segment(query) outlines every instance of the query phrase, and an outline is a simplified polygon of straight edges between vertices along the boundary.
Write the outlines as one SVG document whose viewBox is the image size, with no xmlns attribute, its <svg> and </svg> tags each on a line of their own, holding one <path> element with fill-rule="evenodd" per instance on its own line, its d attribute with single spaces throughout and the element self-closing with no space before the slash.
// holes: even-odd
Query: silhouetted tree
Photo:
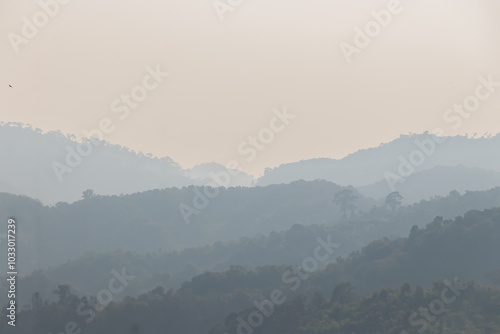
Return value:
<svg viewBox="0 0 500 334">
<path fill-rule="evenodd" d="M 340 191 L 335 194 L 333 202 L 338 205 L 340 206 L 340 208 L 342 215 L 342 219 L 346 219 L 350 216 L 352 216 L 356 208 L 356 206 L 352 203 L 358 198 L 355 194 L 354 196 L 354 191 L 351 189 L 345 189 Z"/>
<path fill-rule="evenodd" d="M 59 300 L 60 302 L 65 300 L 70 294 L 70 286 L 66 284 L 60 284 L 57 289 L 52 292 L 59 297 Z"/>
<path fill-rule="evenodd" d="M 94 193 L 93 190 L 89 189 L 88 189 L 84 191 L 83 190 L 82 197 L 85 201 L 86 200 L 91 198 L 94 197 Z"/>
<path fill-rule="evenodd" d="M 32 294 L 32 309 L 34 312 L 38 312 L 42 307 L 43 305 L 43 301 L 41 297 L 40 296 L 39 292 L 36 292 Z"/>
<path fill-rule="evenodd" d="M 397 191 L 391 193 L 386 197 L 385 202 L 385 204 L 389 206 L 394 211 L 401 206 L 403 198 L 399 192 Z"/>
</svg>

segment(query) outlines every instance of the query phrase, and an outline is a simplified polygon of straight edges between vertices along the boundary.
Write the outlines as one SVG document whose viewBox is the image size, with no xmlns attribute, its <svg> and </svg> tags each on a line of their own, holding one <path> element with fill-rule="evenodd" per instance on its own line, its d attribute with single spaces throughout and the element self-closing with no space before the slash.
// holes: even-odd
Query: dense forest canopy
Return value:
<svg viewBox="0 0 500 334">
<path fill-rule="evenodd" d="M 106 304 L 102 290 L 93 296 L 77 296 L 69 285 L 60 284 L 54 291 L 58 300 L 47 302 L 47 296 L 36 292 L 20 314 L 20 333 L 39 333 L 66 326 L 68 319 L 75 319 L 74 310 L 79 310 L 78 326 L 86 326 L 93 334 L 137 329 L 144 333 L 180 331 L 195 333 L 240 333 L 242 326 L 257 333 L 277 332 L 312 333 L 348 333 L 370 330 L 374 333 L 396 333 L 424 328 L 436 333 L 449 329 L 470 331 L 474 333 L 493 333 L 500 328 L 500 289 L 476 284 L 500 284 L 500 208 L 481 211 L 474 210 L 454 219 L 437 217 L 423 228 L 414 225 L 407 237 L 393 240 L 381 239 L 373 242 L 358 252 L 330 261 L 329 248 L 333 257 L 338 246 L 327 235 L 309 244 L 309 256 L 293 265 L 261 266 L 251 269 L 232 264 L 228 270 L 220 273 L 206 272 L 193 278 L 177 289 L 165 289 L 169 276 L 160 279 L 157 287 L 135 298 L 128 297 L 119 302 L 112 297 Z M 296 225 L 287 233 L 275 236 L 271 245 L 292 249 L 298 245 L 293 241 L 312 234 L 312 230 Z M 124 266 L 111 274 L 121 278 L 123 289 L 127 289 L 137 277 L 132 273 L 133 267 Z M 419 310 L 433 303 L 440 306 L 428 322 Z M 324 261 L 323 266 L 310 267 L 312 253 L 318 262 Z M 275 300 L 271 310 L 268 298 Z M 481 313 L 480 317 L 472 316 L 470 312 Z M 260 255 L 249 253 L 248 257 L 253 258 Z M 260 316 L 255 313 L 254 307 L 261 311 Z M 440 298 L 451 302 L 436 302 Z M 441 293 L 447 288 L 452 292 Z M 112 319 L 128 319 L 119 322 Z M 426 290 L 421 286 L 432 287 Z"/>
</svg>

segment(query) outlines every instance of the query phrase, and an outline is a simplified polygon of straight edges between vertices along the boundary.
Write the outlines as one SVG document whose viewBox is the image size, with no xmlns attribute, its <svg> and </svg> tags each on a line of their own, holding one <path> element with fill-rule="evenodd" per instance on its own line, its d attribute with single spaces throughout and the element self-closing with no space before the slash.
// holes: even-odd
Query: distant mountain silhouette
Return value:
<svg viewBox="0 0 500 334">
<path fill-rule="evenodd" d="M 206 163 L 197 165 L 190 169 L 187 169 L 185 173 L 187 176 L 194 180 L 198 180 L 204 184 L 210 184 L 213 180 L 210 173 L 218 173 L 226 171 L 226 168 L 222 165 L 217 163 L 211 162 L 213 163 Z M 232 170 L 238 175 L 231 175 L 229 186 L 236 187 L 234 186 L 239 186 L 250 187 L 255 185 L 255 179 L 250 175 L 241 171 Z"/>
<path fill-rule="evenodd" d="M 124 147 L 103 142 L 96 144 L 90 143 L 91 147 L 83 145 L 79 148 L 79 143 L 71 136 L 66 136 L 59 132 L 51 132 L 43 134 L 41 130 L 16 123 L 0 124 L 0 162 L 0 191 L 36 198 L 47 204 L 54 204 L 60 201 L 71 202 L 80 199 L 84 190 L 93 189 L 96 193 L 112 195 L 131 193 L 157 188 L 178 187 L 201 183 L 186 176 L 183 169 L 170 158 L 157 158 L 132 151 Z"/>
<path fill-rule="evenodd" d="M 342 219 L 341 207 L 333 202 L 335 194 L 345 189 L 330 182 L 322 181 L 308 182 L 301 181 L 286 185 L 274 185 L 266 187 L 247 187 L 218 188 L 220 195 L 205 202 L 200 199 L 206 188 L 189 187 L 154 190 L 122 196 L 103 196 L 93 194 L 71 204 L 59 203 L 54 206 L 46 206 L 30 197 L 0 193 L 0 221 L 6 221 L 11 216 L 16 217 L 23 230 L 23 237 L 19 242 L 19 248 L 23 250 L 24 261 L 20 265 L 23 272 L 60 263 L 83 254 L 91 250 L 99 252 L 125 249 L 140 252 L 155 252 L 160 248 L 167 251 L 203 246 L 219 241 L 225 241 L 288 229 L 295 224 L 311 225 L 331 223 Z M 375 202 L 352 190 L 355 200 L 351 202 L 356 212 L 370 210 Z M 188 223 L 184 218 L 180 208 L 181 203 L 192 208 Z M 0 247 L 0 256 L 5 255 L 6 248 Z"/>
<path fill-rule="evenodd" d="M 456 191 L 460 192 L 486 190 L 496 186 L 500 186 L 500 172 L 480 169 L 478 168 L 468 168 L 463 166 L 451 167 L 438 166 L 428 170 L 417 172 L 406 178 L 404 182 L 398 183 L 395 187 L 404 198 L 403 202 L 408 204 L 416 202 L 436 196 L 447 196 L 452 191 Z M 383 199 L 387 196 L 388 186 L 386 179 L 367 186 L 358 187 L 357 190 L 365 196 L 377 199 Z"/>
<path fill-rule="evenodd" d="M 146 190 L 188 186 L 214 185 L 213 174 L 225 173 L 225 167 L 213 162 L 198 165 L 190 169 L 184 169 L 169 157 L 160 158 L 94 139 L 78 143 L 75 136 L 54 132 L 44 133 L 39 129 L 19 123 L 0 123 L 0 192 L 29 196 L 51 205 L 61 202 L 73 202 L 82 198 L 83 191 L 90 189 L 101 195 L 112 195 L 129 194 Z M 436 195 L 444 195 L 453 190 L 460 191 L 486 189 L 498 185 L 498 176 L 493 172 L 500 172 L 500 160 L 496 155 L 500 148 L 500 135 L 486 138 L 469 138 L 464 136 L 446 137 L 446 142 L 440 143 L 428 134 L 404 135 L 395 140 L 373 148 L 360 150 L 340 160 L 326 158 L 306 160 L 282 165 L 272 169 L 267 169 L 262 177 L 256 181 L 252 176 L 243 172 L 231 177 L 226 186 L 263 186 L 303 180 L 309 181 L 321 179 L 343 186 L 362 187 L 364 194 L 381 199 L 394 190 L 400 190 L 407 203 Z M 436 171 L 419 174 L 423 171 L 429 171 L 436 167 L 456 167 L 460 165 L 462 169 Z M 387 176 L 399 178 L 391 187 Z M 416 181 L 419 187 L 411 186 Z"/>
<path fill-rule="evenodd" d="M 384 180 L 387 172 L 399 176 L 398 168 L 407 167 L 409 163 L 415 172 L 430 169 L 437 166 L 443 166 L 454 167 L 460 165 L 472 168 L 478 168 L 500 172 L 500 160 L 495 153 L 500 151 L 500 133 L 492 137 L 470 138 L 464 136 L 444 137 L 445 143 L 438 143 L 428 134 L 414 134 L 412 135 L 403 135 L 399 138 L 374 148 L 364 149 L 351 154 L 342 159 L 333 159 L 325 158 L 305 160 L 281 165 L 275 168 L 267 169 L 262 177 L 258 179 L 257 184 L 263 186 L 270 184 L 288 183 L 299 179 L 305 180 L 324 179 L 340 185 L 351 185 L 356 187 L 368 185 Z M 416 162 L 421 165 L 411 165 L 411 161 Z M 387 186 L 387 194 L 392 190 Z"/>
</svg>

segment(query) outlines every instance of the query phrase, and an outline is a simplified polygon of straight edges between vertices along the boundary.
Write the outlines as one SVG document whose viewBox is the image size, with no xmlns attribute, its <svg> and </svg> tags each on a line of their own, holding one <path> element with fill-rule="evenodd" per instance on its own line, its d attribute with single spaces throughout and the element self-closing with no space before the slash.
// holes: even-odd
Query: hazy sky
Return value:
<svg viewBox="0 0 500 334">
<path fill-rule="evenodd" d="M 102 119 L 109 118 L 116 127 L 103 139 L 159 156 L 169 156 L 184 167 L 211 161 L 224 164 L 230 160 L 240 161 L 244 171 L 254 174 L 283 163 L 318 157 L 339 158 L 359 149 L 378 145 L 410 132 L 421 132 L 439 127 L 446 129 L 446 134 L 500 132 L 500 89 L 480 104 L 479 108 L 455 130 L 442 119 L 445 111 L 474 93 L 480 76 L 493 75 L 500 83 L 500 2 L 496 0 L 401 0 L 399 10 L 377 36 L 348 63 L 339 46 L 342 42 L 354 45 L 355 27 L 363 29 L 373 18 L 370 11 L 388 8 L 390 1 L 360 0 L 245 0 L 219 18 L 211 0 L 161 0 L 121 1 L 73 0 L 59 9 L 36 34 L 25 27 L 25 32 L 34 34 L 17 45 L 19 53 L 14 51 L 11 32 L 23 37 L 23 16 L 33 23 L 34 17 L 44 24 L 40 5 L 35 1 L 0 1 L 0 121 L 24 122 L 46 130 L 59 130 L 81 136 L 82 130 L 96 128 Z M 296 116 L 250 163 L 237 151 L 240 144 L 269 125 L 274 116 L 273 108 L 284 109 Z M 121 112 L 113 112 L 112 103 L 135 88 L 138 95 L 149 65 L 153 69 L 158 66 L 170 75 L 159 84 L 147 78 L 148 94 L 125 118 L 124 102 L 116 101 L 115 108 L 122 107 Z"/>
</svg>

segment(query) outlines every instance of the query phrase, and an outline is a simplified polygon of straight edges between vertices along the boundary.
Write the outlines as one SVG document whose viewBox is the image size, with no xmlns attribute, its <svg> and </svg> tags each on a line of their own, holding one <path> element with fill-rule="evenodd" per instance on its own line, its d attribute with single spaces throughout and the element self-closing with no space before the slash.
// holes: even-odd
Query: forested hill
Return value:
<svg viewBox="0 0 500 334">
<path fill-rule="evenodd" d="M 500 325 L 500 293 L 497 288 L 484 288 L 473 282 L 487 279 L 494 284 L 500 285 L 500 208 L 488 210 L 468 212 L 465 216 L 450 220 L 436 219 L 424 228 L 413 228 L 407 238 L 395 240 L 379 240 L 322 270 L 316 270 L 308 258 L 315 258 L 318 263 L 328 252 L 328 247 L 317 243 L 325 252 L 318 253 L 314 248 L 302 262 L 301 268 L 289 266 L 268 266 L 250 270 L 235 266 L 223 273 L 205 273 L 184 284 L 181 289 L 166 291 L 160 286 L 137 298 L 127 298 L 121 302 L 110 302 L 105 309 L 88 297 L 78 298 L 63 284 L 57 290 L 59 301 L 44 303 L 44 296 L 35 295 L 30 306 L 19 314 L 19 326 L 14 333 L 45 333 L 63 328 L 70 320 L 86 331 L 94 333 L 125 332 L 152 334 L 158 331 L 192 333 L 236 333 L 241 320 L 250 321 L 256 333 L 361 333 L 365 332 L 398 334 L 403 330 L 414 332 L 425 324 L 407 319 L 421 307 L 427 307 L 437 298 L 443 299 L 442 291 L 447 288 L 445 310 L 426 324 L 431 333 L 442 333 L 445 328 L 453 333 L 497 333 Z M 262 312 L 263 300 L 278 300 L 269 314 L 259 326 L 248 317 L 256 310 Z M 12 333 L 3 322 L 2 333 Z M 377 293 L 360 296 L 365 290 Z M 75 310 L 88 311 L 75 316 Z M 423 285 L 433 289 L 425 290 L 418 286 Z"/>
<path fill-rule="evenodd" d="M 449 167 L 438 166 L 433 168 L 413 173 L 403 181 L 395 184 L 394 189 L 400 193 L 404 198 L 403 202 L 409 204 L 417 202 L 423 199 L 428 199 L 437 196 L 446 196 L 449 192 L 454 190 L 461 192 L 483 190 L 487 190 L 494 186 L 500 186 L 500 171 L 487 170 L 476 168 L 468 168 L 463 166 Z M 386 197 L 389 188 L 387 180 L 382 180 L 373 184 L 355 188 L 365 196 L 377 199 Z"/>
<path fill-rule="evenodd" d="M 412 134 L 410 135 L 402 135 L 398 138 L 375 147 L 359 150 L 341 159 L 319 158 L 284 164 L 274 168 L 267 169 L 264 175 L 259 179 L 257 184 L 264 185 L 282 183 L 288 183 L 300 179 L 306 180 L 323 179 L 343 185 L 349 184 L 356 187 L 368 185 L 384 180 L 387 171 L 399 176 L 398 168 L 402 165 L 406 165 L 407 170 L 413 173 L 434 168 L 438 166 L 449 167 L 461 166 L 500 172 L 500 166 L 499 159 L 492 153 L 500 151 L 500 134 L 490 137 L 470 138 L 466 136 L 459 136 L 439 138 L 426 134 Z M 410 157 L 416 155 L 423 157 L 422 163 L 412 164 Z M 460 178 L 454 181 L 460 183 Z"/>
<path fill-rule="evenodd" d="M 23 272 L 56 264 L 75 258 L 89 251 L 103 252 L 121 249 L 143 253 L 176 250 L 213 244 L 218 241 L 225 241 L 285 230 L 296 224 L 332 224 L 342 218 L 341 207 L 333 202 L 334 195 L 344 188 L 325 181 L 297 182 L 292 184 L 250 188 L 203 188 L 191 187 L 154 190 L 123 196 L 100 196 L 88 192 L 82 200 L 70 204 L 60 203 L 52 207 L 44 206 L 39 202 L 24 197 L 0 194 L 0 215 L 16 217 L 20 225 L 20 247 L 23 251 Z M 352 202 L 358 210 L 368 210 L 376 203 L 352 191 L 355 198 Z M 206 197 L 205 193 L 213 194 L 219 192 L 218 196 Z M 0 255 L 5 251 L 0 248 Z"/>
<path fill-rule="evenodd" d="M 47 204 L 54 204 L 61 201 L 70 202 L 77 201 L 84 190 L 91 189 L 100 194 L 112 195 L 127 194 L 153 189 L 208 184 L 212 179 L 208 178 L 210 172 L 217 173 L 222 170 L 226 171 L 224 166 L 217 164 L 205 164 L 189 169 L 184 169 L 169 157 L 156 157 L 149 153 L 137 152 L 123 146 L 111 144 L 96 137 L 82 142 L 74 135 L 64 134 L 58 131 L 45 133 L 28 125 L 20 123 L 0 123 L 0 192 L 8 192 L 14 194 L 27 196 L 38 199 Z M 233 186 L 252 183 L 253 178 L 242 171 L 237 175 L 233 175 L 226 186 Z M 94 134 L 89 132 L 89 137 Z"/>
<path fill-rule="evenodd" d="M 11 215 L 17 217 L 22 235 L 19 241 L 23 254 L 22 271 L 27 275 L 31 270 L 59 264 L 89 252 L 103 253 L 122 249 L 142 254 L 162 252 L 211 245 L 219 241 L 234 241 L 244 237 L 252 238 L 258 235 L 268 236 L 272 232 L 286 231 L 296 224 L 334 226 L 335 236 L 342 245 L 342 253 L 348 253 L 384 236 L 399 237 L 407 235 L 412 225 L 423 226 L 437 216 L 452 218 L 463 214 L 469 210 L 493 208 L 500 205 L 500 188 L 461 194 L 454 192 L 445 197 L 438 197 L 408 206 L 388 206 L 363 197 L 353 189 L 346 189 L 325 181 L 306 182 L 302 181 L 286 185 L 277 185 L 265 187 L 220 189 L 220 195 L 210 200 L 204 209 L 192 215 L 189 224 L 184 220 L 178 206 L 183 203 L 194 208 L 192 202 L 196 195 L 193 188 L 157 190 L 123 196 L 104 196 L 92 195 L 72 204 L 61 203 L 53 207 L 44 206 L 39 202 L 23 197 L 0 194 L 0 212 L 5 220 Z M 345 203 L 344 196 L 336 199 L 345 190 L 349 195 Z M 6 251 L 0 248 L 0 256 Z M 86 214 L 92 211 L 92 217 Z"/>
<path fill-rule="evenodd" d="M 484 209 L 498 206 L 500 202 L 500 187 L 484 192 L 468 192 L 463 195 L 453 193 L 446 197 L 433 199 L 409 206 L 402 206 L 394 210 L 386 206 L 376 206 L 364 213 L 357 213 L 345 220 L 341 219 L 332 224 L 294 225 L 288 228 L 271 232 L 269 235 L 247 236 L 229 241 L 219 241 L 208 246 L 189 248 L 179 251 L 169 251 L 164 243 L 157 244 L 157 251 L 145 253 L 127 250 L 101 253 L 96 246 L 93 251 L 71 261 L 27 275 L 30 272 L 22 271 L 25 275 L 20 279 L 21 291 L 18 299 L 24 303 L 29 301 L 33 292 L 38 291 L 49 297 L 59 282 L 65 282 L 73 286 L 76 292 L 80 295 L 98 290 L 107 280 L 111 269 L 127 266 L 138 279 L 131 284 L 126 292 L 116 297 L 121 298 L 127 295 L 135 296 L 148 290 L 161 283 L 167 288 L 179 288 L 182 282 L 206 271 L 217 272 L 226 270 L 233 264 L 242 265 L 249 269 L 264 265 L 299 264 L 307 255 L 316 243 L 317 238 L 331 235 L 334 241 L 339 244 L 335 257 L 340 255 L 344 256 L 367 245 L 372 241 L 388 236 L 392 239 L 408 235 L 413 225 L 423 227 L 437 216 L 448 218 L 457 216 L 472 208 Z M 24 261 L 40 258 L 40 253 L 31 253 L 23 252 Z M 19 208 L 19 204 L 36 206 L 37 202 L 9 202 L 12 208 Z M 95 273 L 90 277 L 82 279 L 81 271 Z M 71 241 L 92 244 L 92 238 Z M 63 241 L 54 241 L 52 247 L 57 247 Z M 26 238 L 30 242 L 29 246 L 37 245 L 32 239 Z"/>
<path fill-rule="evenodd" d="M 0 143 L 10 143 L 0 145 L 0 160 L 5 163 L 0 164 L 0 192 L 7 192 L 39 199 L 45 203 L 52 204 L 62 200 L 70 202 L 78 199 L 82 191 L 90 188 L 105 194 L 113 194 L 128 193 L 163 187 L 183 186 L 195 183 L 191 178 L 184 176 L 182 168 L 171 159 L 167 157 L 160 159 L 117 145 L 112 145 L 103 141 L 95 141 L 86 146 L 80 145 L 75 136 L 54 132 L 44 133 L 39 129 L 34 129 L 30 126 L 17 123 L 13 124 L 0 124 Z"/>
<path fill-rule="evenodd" d="M 75 135 L 58 132 L 45 133 L 26 124 L 0 122 L 0 144 L 0 155 L 0 191 L 34 198 L 51 205 L 61 201 L 72 202 L 79 200 L 82 192 L 90 188 L 100 195 L 130 194 L 153 189 L 213 184 L 219 172 L 230 176 L 227 182 L 218 182 L 226 187 L 280 184 L 303 180 L 310 181 L 322 179 L 344 186 L 364 187 L 361 192 L 368 197 L 383 199 L 389 191 L 398 190 L 404 195 L 406 204 L 437 195 L 444 195 L 453 190 L 484 190 L 494 186 L 500 186 L 500 166 L 493 152 L 500 150 L 500 134 L 492 137 L 472 138 L 460 136 L 436 139 L 428 134 L 406 135 L 375 147 L 360 150 L 338 160 L 325 158 L 300 161 L 265 169 L 264 175 L 257 180 L 252 176 L 241 171 L 228 170 L 221 164 L 207 161 L 189 169 L 184 168 L 169 157 L 156 157 L 149 153 L 137 152 L 125 147 L 96 139 L 80 141 Z M 416 166 L 411 165 L 410 154 L 418 153 L 424 160 Z M 392 188 L 386 177 L 387 173 L 401 178 Z M 402 165 L 410 171 L 410 175 L 402 175 L 400 169 Z"/>
</svg>

